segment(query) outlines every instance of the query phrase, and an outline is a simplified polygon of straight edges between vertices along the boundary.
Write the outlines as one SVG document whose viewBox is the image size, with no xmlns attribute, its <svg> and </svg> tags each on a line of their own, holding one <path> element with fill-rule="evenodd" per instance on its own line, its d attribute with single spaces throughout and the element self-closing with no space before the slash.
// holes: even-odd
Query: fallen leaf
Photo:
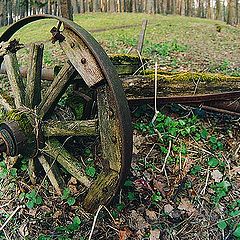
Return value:
<svg viewBox="0 0 240 240">
<path fill-rule="evenodd" d="M 154 211 L 152 211 L 148 209 L 146 209 L 146 217 L 150 219 L 152 221 L 154 221 L 158 219 L 157 216 L 156 212 Z"/>
<path fill-rule="evenodd" d="M 168 214 L 172 212 L 174 208 L 171 204 L 166 204 L 164 207 L 164 212 Z"/>
<path fill-rule="evenodd" d="M 57 211 L 53 214 L 53 218 L 59 218 L 62 214 L 62 212 L 63 211 L 59 210 Z"/>
<path fill-rule="evenodd" d="M 160 238 L 160 230 L 158 229 L 153 229 L 155 230 L 150 230 L 150 240 L 159 240 Z"/>
<path fill-rule="evenodd" d="M 182 197 L 181 202 L 178 207 L 179 211 L 180 210 L 186 211 L 188 215 L 192 215 L 191 214 L 196 212 L 196 210 L 193 206 L 191 202 L 186 198 L 183 198 Z"/>
<path fill-rule="evenodd" d="M 133 138 L 133 152 L 134 154 L 138 154 L 140 150 L 137 149 L 142 145 L 142 144 L 145 140 L 145 136 L 144 138 L 143 136 L 138 134 L 134 131 Z"/>
<path fill-rule="evenodd" d="M 150 224 L 146 222 L 146 221 L 141 214 L 134 210 L 132 210 L 129 216 L 130 223 L 129 225 L 132 229 L 137 230 L 143 230 L 151 226 L 150 225 Z"/>
<path fill-rule="evenodd" d="M 221 182 L 223 175 L 219 170 L 213 170 L 211 173 L 211 175 L 212 179 L 216 182 Z"/>
<path fill-rule="evenodd" d="M 22 224 L 19 229 L 19 232 L 21 236 L 25 238 L 26 237 L 29 235 L 29 232 L 27 228 L 27 223 L 23 224 Z"/>
<path fill-rule="evenodd" d="M 119 231 L 119 240 L 126 240 L 130 237 L 132 232 L 131 231 L 129 228 L 125 227 L 125 228 Z"/>
</svg>

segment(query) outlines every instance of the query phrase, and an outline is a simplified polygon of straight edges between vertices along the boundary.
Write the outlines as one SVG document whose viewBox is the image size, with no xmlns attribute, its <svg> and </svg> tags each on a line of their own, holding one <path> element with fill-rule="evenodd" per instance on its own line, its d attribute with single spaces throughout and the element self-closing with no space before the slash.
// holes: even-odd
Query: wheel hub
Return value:
<svg viewBox="0 0 240 240">
<path fill-rule="evenodd" d="M 32 116 L 29 112 L 19 111 L 14 111 L 9 114 L 6 121 L 0 124 L 0 138 L 2 139 L 1 146 L 1 150 L 11 157 L 16 156 L 20 154 L 25 157 L 31 157 L 37 154 L 40 145 L 43 146 L 42 134 L 35 134 L 41 132 L 40 127 L 39 129 L 35 129 L 33 120 Z"/>
</svg>

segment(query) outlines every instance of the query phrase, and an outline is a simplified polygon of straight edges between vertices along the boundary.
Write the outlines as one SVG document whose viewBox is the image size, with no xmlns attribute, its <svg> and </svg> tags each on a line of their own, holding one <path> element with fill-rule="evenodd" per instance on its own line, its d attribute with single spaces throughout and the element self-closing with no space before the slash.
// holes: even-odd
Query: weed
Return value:
<svg viewBox="0 0 240 240">
<path fill-rule="evenodd" d="M 154 54 L 158 55 L 162 57 L 166 57 L 170 55 L 171 53 L 176 52 L 183 52 L 187 50 L 187 46 L 185 45 L 179 44 L 176 40 L 172 40 L 174 41 L 159 43 L 153 43 L 148 41 L 146 42 L 146 46 L 144 49 L 145 52 L 150 55 Z"/>
<path fill-rule="evenodd" d="M 68 188 L 64 188 L 63 193 L 61 197 L 61 199 L 67 201 L 68 205 L 71 206 L 75 204 L 76 200 L 71 194 L 70 189 Z"/>
<path fill-rule="evenodd" d="M 35 208 L 37 205 L 41 205 L 43 203 L 43 199 L 42 198 L 36 191 L 36 190 L 32 189 L 34 190 L 31 190 L 31 191 L 27 193 L 23 192 L 19 195 L 19 198 L 22 202 L 25 198 L 27 200 L 26 205 L 29 209 Z"/>
</svg>

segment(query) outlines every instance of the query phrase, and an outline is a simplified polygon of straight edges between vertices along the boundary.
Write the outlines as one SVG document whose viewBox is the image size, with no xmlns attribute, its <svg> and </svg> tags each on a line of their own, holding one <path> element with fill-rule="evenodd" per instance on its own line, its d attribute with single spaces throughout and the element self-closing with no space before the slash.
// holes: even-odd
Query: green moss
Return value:
<svg viewBox="0 0 240 240">
<path fill-rule="evenodd" d="M 29 113 L 24 111 L 12 110 L 7 115 L 7 120 L 12 121 L 17 121 L 19 125 L 20 128 L 26 136 L 34 135 L 33 134 L 33 129 L 30 118 L 30 114 Z"/>
<path fill-rule="evenodd" d="M 240 77 L 234 77 L 221 74 L 204 73 L 190 72 L 185 72 L 171 73 L 171 74 L 164 72 L 160 73 L 158 72 L 157 76 L 158 80 L 165 82 L 184 82 L 184 83 L 196 81 L 197 82 L 198 81 L 202 82 L 211 83 L 225 81 L 240 81 Z M 155 74 L 149 71 L 147 77 L 151 79 L 155 79 Z"/>
</svg>

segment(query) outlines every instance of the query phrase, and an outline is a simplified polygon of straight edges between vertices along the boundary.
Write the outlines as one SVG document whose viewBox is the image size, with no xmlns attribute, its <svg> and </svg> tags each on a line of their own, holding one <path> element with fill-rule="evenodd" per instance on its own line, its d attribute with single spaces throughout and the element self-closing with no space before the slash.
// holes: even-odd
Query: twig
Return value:
<svg viewBox="0 0 240 240">
<path fill-rule="evenodd" d="M 196 85 L 194 81 L 195 87 L 193 94 L 194 95 L 195 95 L 200 81 L 200 78 L 198 78 Z"/>
<path fill-rule="evenodd" d="M 157 143 L 154 143 L 150 150 L 144 159 L 144 167 L 146 167 L 147 159 L 153 150 L 156 144 Z"/>
<path fill-rule="evenodd" d="M 96 223 L 97 219 L 97 218 L 99 214 L 99 213 L 103 207 L 103 205 L 100 205 L 94 217 L 94 219 L 91 230 L 88 240 L 91 240 Z"/>
<path fill-rule="evenodd" d="M 154 89 L 154 109 L 155 113 L 153 119 L 152 118 L 152 123 L 154 123 L 156 119 L 159 112 L 157 109 L 157 79 L 158 81 L 157 76 L 157 71 L 158 65 L 157 67 L 157 62 L 155 62 L 155 74 Z"/>
<path fill-rule="evenodd" d="M 19 210 L 20 209 L 24 206 L 21 205 L 17 207 L 11 214 L 0 228 L 0 230 L 1 232 L 4 228 L 13 217 Z"/>
<path fill-rule="evenodd" d="M 208 166 L 207 173 L 207 174 L 204 187 L 201 191 L 200 193 L 201 195 L 205 195 L 206 190 L 208 183 L 209 176 L 210 174 L 209 168 Z"/>
<path fill-rule="evenodd" d="M 162 173 L 165 169 L 166 163 L 171 151 L 171 146 L 172 144 L 171 139 L 169 142 L 168 151 L 165 157 L 163 167 L 162 167 L 161 171 Z"/>
</svg>

